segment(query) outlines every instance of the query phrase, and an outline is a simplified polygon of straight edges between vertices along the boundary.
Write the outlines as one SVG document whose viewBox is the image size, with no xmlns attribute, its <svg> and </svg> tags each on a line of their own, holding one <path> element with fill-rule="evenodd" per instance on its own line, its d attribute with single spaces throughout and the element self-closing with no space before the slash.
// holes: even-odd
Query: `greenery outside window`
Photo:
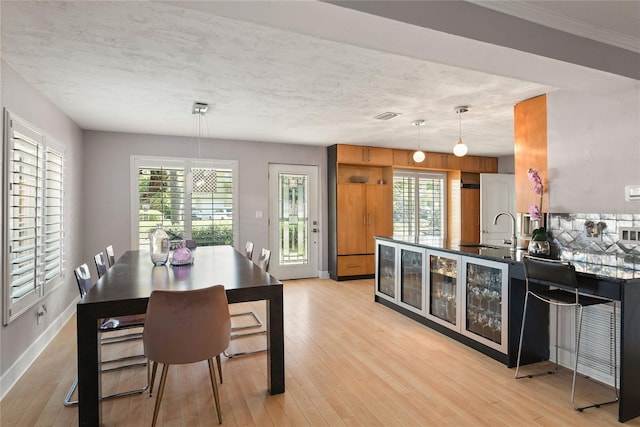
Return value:
<svg viewBox="0 0 640 427">
<path fill-rule="evenodd" d="M 405 171 L 395 171 L 393 181 L 393 205 L 394 227 L 394 239 L 419 244 L 440 244 L 444 238 L 446 229 L 446 174 L 436 173 Z"/>
<path fill-rule="evenodd" d="M 133 238 L 132 247 L 145 248 L 149 246 L 149 234 L 159 225 L 171 235 L 172 240 L 194 240 L 198 246 L 227 245 L 234 245 L 237 239 L 236 191 L 235 178 L 238 163 L 231 161 L 147 158 L 133 156 L 132 161 L 132 204 L 133 208 L 132 219 Z"/>
</svg>

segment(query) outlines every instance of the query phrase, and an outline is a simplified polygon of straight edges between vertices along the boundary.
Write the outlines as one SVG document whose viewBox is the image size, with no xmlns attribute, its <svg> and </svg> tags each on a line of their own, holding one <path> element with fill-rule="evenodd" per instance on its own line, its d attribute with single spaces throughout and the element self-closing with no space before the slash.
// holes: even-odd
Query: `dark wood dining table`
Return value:
<svg viewBox="0 0 640 427">
<path fill-rule="evenodd" d="M 145 313 L 150 294 L 155 289 L 189 290 L 220 284 L 224 285 L 229 303 L 265 300 L 267 313 L 267 347 L 268 389 L 272 395 L 285 392 L 284 364 L 283 287 L 280 281 L 257 266 L 230 246 L 213 246 L 194 249 L 194 264 L 183 266 L 153 266 L 147 250 L 132 250 L 125 252 L 109 270 L 77 304 L 78 405 L 80 426 L 99 426 L 101 421 L 100 386 L 100 350 L 98 330 L 99 319 Z"/>
</svg>

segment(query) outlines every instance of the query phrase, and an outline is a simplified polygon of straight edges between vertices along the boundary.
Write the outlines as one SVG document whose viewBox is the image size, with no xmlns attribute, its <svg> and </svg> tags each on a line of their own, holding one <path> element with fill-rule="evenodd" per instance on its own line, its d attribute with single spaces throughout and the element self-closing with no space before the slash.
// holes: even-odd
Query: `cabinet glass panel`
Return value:
<svg viewBox="0 0 640 427">
<path fill-rule="evenodd" d="M 395 260 L 396 248 L 394 247 L 383 245 L 378 245 L 378 292 L 386 295 L 392 298 L 395 298 Z"/>
<path fill-rule="evenodd" d="M 466 307 L 465 326 L 466 330 L 499 344 L 502 344 L 502 323 L 503 269 L 468 262 L 466 266 Z"/>
<path fill-rule="evenodd" d="M 457 272 L 457 260 L 435 255 L 429 255 L 430 270 L 429 275 L 430 288 L 429 293 L 430 299 L 429 314 L 439 318 L 455 326 L 456 324 Z"/>
<path fill-rule="evenodd" d="M 401 251 L 400 299 L 404 303 L 409 305 L 419 310 L 422 310 L 423 302 L 423 296 L 422 289 L 423 277 L 422 273 L 423 253 L 412 250 L 403 248 Z"/>
</svg>

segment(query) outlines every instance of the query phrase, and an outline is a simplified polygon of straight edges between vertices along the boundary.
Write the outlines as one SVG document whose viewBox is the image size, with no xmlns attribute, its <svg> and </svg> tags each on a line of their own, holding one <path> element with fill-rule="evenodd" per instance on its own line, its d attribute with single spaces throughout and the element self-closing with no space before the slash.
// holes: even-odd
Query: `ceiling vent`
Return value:
<svg viewBox="0 0 640 427">
<path fill-rule="evenodd" d="M 383 120 L 388 120 L 396 117 L 400 115 L 400 113 L 389 112 L 385 112 L 374 117 L 374 119 Z"/>
</svg>

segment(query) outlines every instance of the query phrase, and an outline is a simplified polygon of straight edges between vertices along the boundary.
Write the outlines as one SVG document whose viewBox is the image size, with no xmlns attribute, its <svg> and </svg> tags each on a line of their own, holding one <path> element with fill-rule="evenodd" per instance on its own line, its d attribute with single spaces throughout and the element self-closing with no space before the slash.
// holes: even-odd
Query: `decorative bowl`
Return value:
<svg viewBox="0 0 640 427">
<path fill-rule="evenodd" d="M 369 177 L 368 176 L 354 175 L 352 176 L 350 176 L 349 181 L 353 183 L 365 183 L 367 182 Z"/>
</svg>

